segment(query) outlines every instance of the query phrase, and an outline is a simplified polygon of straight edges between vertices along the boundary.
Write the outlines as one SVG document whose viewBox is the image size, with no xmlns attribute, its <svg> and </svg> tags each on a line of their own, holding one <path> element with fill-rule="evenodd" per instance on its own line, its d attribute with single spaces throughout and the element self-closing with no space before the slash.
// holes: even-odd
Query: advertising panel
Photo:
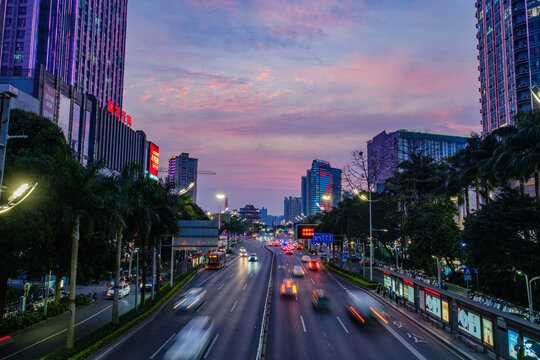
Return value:
<svg viewBox="0 0 540 360">
<path fill-rule="evenodd" d="M 419 294 L 420 308 L 422 311 L 425 311 L 425 292 L 423 290 L 419 290 Z"/>
<path fill-rule="evenodd" d="M 449 323 L 449 305 L 447 301 L 443 300 L 442 301 L 442 320 L 448 323 Z"/>
<path fill-rule="evenodd" d="M 406 284 L 404 284 L 404 293 L 403 295 L 405 299 L 409 301 L 414 303 L 414 287 Z"/>
<path fill-rule="evenodd" d="M 426 311 L 434 315 L 439 318 L 441 318 L 441 303 L 440 298 L 428 292 L 426 292 L 425 297 L 425 301 Z"/>
<path fill-rule="evenodd" d="M 52 87 L 44 83 L 43 88 L 42 111 L 41 115 L 50 119 L 50 120 L 54 120 L 55 104 L 55 98 L 56 90 Z"/>
<path fill-rule="evenodd" d="M 483 333 L 483 343 L 492 347 L 494 346 L 493 339 L 493 327 L 492 323 L 489 319 L 483 318 L 482 317 Z"/>
<path fill-rule="evenodd" d="M 536 359 L 540 359 L 540 345 L 539 341 L 535 340 L 529 338 L 524 336 L 523 338 L 524 344 L 524 351 L 525 359 L 530 359 L 528 358 Z"/>
<path fill-rule="evenodd" d="M 516 359 L 517 359 L 518 352 L 519 348 L 519 341 L 518 343 L 519 334 L 516 332 L 512 330 L 508 329 L 508 353 L 511 358 Z"/>
<path fill-rule="evenodd" d="M 156 180 L 158 179 L 158 175 L 159 155 L 159 148 L 156 144 L 150 143 L 150 151 L 149 170 L 150 178 L 152 178 Z"/>
<path fill-rule="evenodd" d="M 391 277 L 388 275 L 384 275 L 384 287 L 388 289 L 389 288 L 391 288 L 392 280 L 391 282 Z"/>
<path fill-rule="evenodd" d="M 477 315 L 458 306 L 458 328 L 463 331 L 471 335 L 481 341 L 481 330 L 480 317 Z"/>
</svg>

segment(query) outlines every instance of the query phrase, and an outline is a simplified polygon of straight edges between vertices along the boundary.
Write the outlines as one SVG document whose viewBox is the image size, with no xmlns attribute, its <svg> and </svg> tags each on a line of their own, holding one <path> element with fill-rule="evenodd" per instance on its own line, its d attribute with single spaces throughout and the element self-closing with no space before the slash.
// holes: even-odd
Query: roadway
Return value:
<svg viewBox="0 0 540 360">
<path fill-rule="evenodd" d="M 300 256 L 308 254 L 300 250 L 295 250 L 293 255 L 287 255 L 278 247 L 271 247 L 276 256 L 276 268 L 273 291 L 272 305 L 266 355 L 270 359 L 356 359 L 360 357 L 367 359 L 462 359 L 455 352 L 439 342 L 427 332 L 417 326 L 392 307 L 382 303 L 384 311 L 382 315 L 388 324 L 377 318 L 367 320 L 365 324 L 359 324 L 351 318 L 346 310 L 346 291 L 359 289 L 356 285 L 329 272 L 323 267 L 318 271 L 308 271 Z M 303 266 L 307 272 L 304 278 L 296 278 L 299 288 L 298 299 L 290 298 L 280 298 L 280 285 L 284 278 L 292 278 L 292 270 L 295 265 Z M 330 299 L 330 312 L 317 312 L 312 308 L 311 297 L 314 288 L 322 288 Z"/>
<path fill-rule="evenodd" d="M 171 345 L 173 338 L 193 316 L 210 316 L 215 326 L 211 342 L 204 355 L 204 359 L 243 359 L 256 358 L 262 313 L 270 271 L 272 256 L 261 241 L 246 240 L 240 247 L 246 248 L 248 254 L 254 252 L 258 254 L 259 262 L 248 262 L 246 257 L 238 257 L 236 246 L 234 255 L 227 258 L 227 265 L 219 270 L 205 270 L 198 273 L 181 291 L 168 301 L 152 320 L 144 324 L 124 340 L 107 348 L 93 357 L 97 359 L 161 359 Z M 174 300 L 186 290 L 195 287 L 203 287 L 207 289 L 206 299 L 194 313 L 178 313 L 173 310 Z"/>
</svg>

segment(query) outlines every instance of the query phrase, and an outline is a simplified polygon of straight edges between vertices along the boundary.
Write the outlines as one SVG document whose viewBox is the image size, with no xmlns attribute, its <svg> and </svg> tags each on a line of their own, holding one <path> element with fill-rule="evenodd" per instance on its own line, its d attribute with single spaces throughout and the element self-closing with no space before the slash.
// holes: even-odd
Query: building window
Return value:
<svg viewBox="0 0 540 360">
<path fill-rule="evenodd" d="M 15 54 L 14 57 L 14 62 L 17 63 L 22 63 L 23 59 L 23 55 L 21 54 Z"/>
<path fill-rule="evenodd" d="M 24 47 L 24 42 L 16 42 L 15 52 L 16 51 L 23 51 Z"/>
<path fill-rule="evenodd" d="M 24 18 L 18 18 L 17 22 L 17 26 L 20 27 L 25 27 L 26 25 L 26 19 Z"/>
<path fill-rule="evenodd" d="M 18 14 L 21 15 L 26 15 L 27 13 L 27 7 L 25 6 L 19 6 L 18 10 Z"/>
<path fill-rule="evenodd" d="M 17 39 L 24 39 L 25 35 L 25 30 L 17 30 Z"/>
<path fill-rule="evenodd" d="M 13 13 L 13 7 L 7 7 L 6 10 L 6 15 L 12 15 Z"/>
<path fill-rule="evenodd" d="M 3 63 L 7 63 L 8 61 L 8 54 L 3 54 L 2 57 L 2 61 Z"/>
</svg>

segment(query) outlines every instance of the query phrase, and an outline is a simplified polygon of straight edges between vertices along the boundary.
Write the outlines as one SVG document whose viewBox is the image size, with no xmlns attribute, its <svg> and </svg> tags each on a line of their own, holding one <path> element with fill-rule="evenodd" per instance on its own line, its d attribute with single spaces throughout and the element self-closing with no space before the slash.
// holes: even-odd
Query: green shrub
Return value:
<svg viewBox="0 0 540 360">
<path fill-rule="evenodd" d="M 322 261 L 327 267 L 330 270 L 344 277 L 348 278 L 348 279 L 361 285 L 368 288 L 376 288 L 380 283 L 376 281 L 372 281 L 360 275 L 339 268 L 327 261 Z"/>
</svg>

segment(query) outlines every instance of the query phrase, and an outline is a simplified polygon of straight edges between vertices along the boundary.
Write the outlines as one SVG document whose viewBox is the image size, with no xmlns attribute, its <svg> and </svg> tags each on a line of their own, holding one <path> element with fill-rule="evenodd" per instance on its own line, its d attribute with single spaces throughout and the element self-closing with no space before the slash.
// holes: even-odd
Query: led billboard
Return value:
<svg viewBox="0 0 540 360">
<path fill-rule="evenodd" d="M 159 155 L 159 148 L 156 144 L 150 143 L 150 148 L 149 165 L 148 169 L 149 173 L 149 177 L 155 180 L 159 179 L 158 178 Z"/>
<path fill-rule="evenodd" d="M 296 226 L 296 233 L 297 239 L 313 239 L 313 238 L 315 231 L 315 225 L 311 224 L 299 224 L 297 225 Z"/>
</svg>

